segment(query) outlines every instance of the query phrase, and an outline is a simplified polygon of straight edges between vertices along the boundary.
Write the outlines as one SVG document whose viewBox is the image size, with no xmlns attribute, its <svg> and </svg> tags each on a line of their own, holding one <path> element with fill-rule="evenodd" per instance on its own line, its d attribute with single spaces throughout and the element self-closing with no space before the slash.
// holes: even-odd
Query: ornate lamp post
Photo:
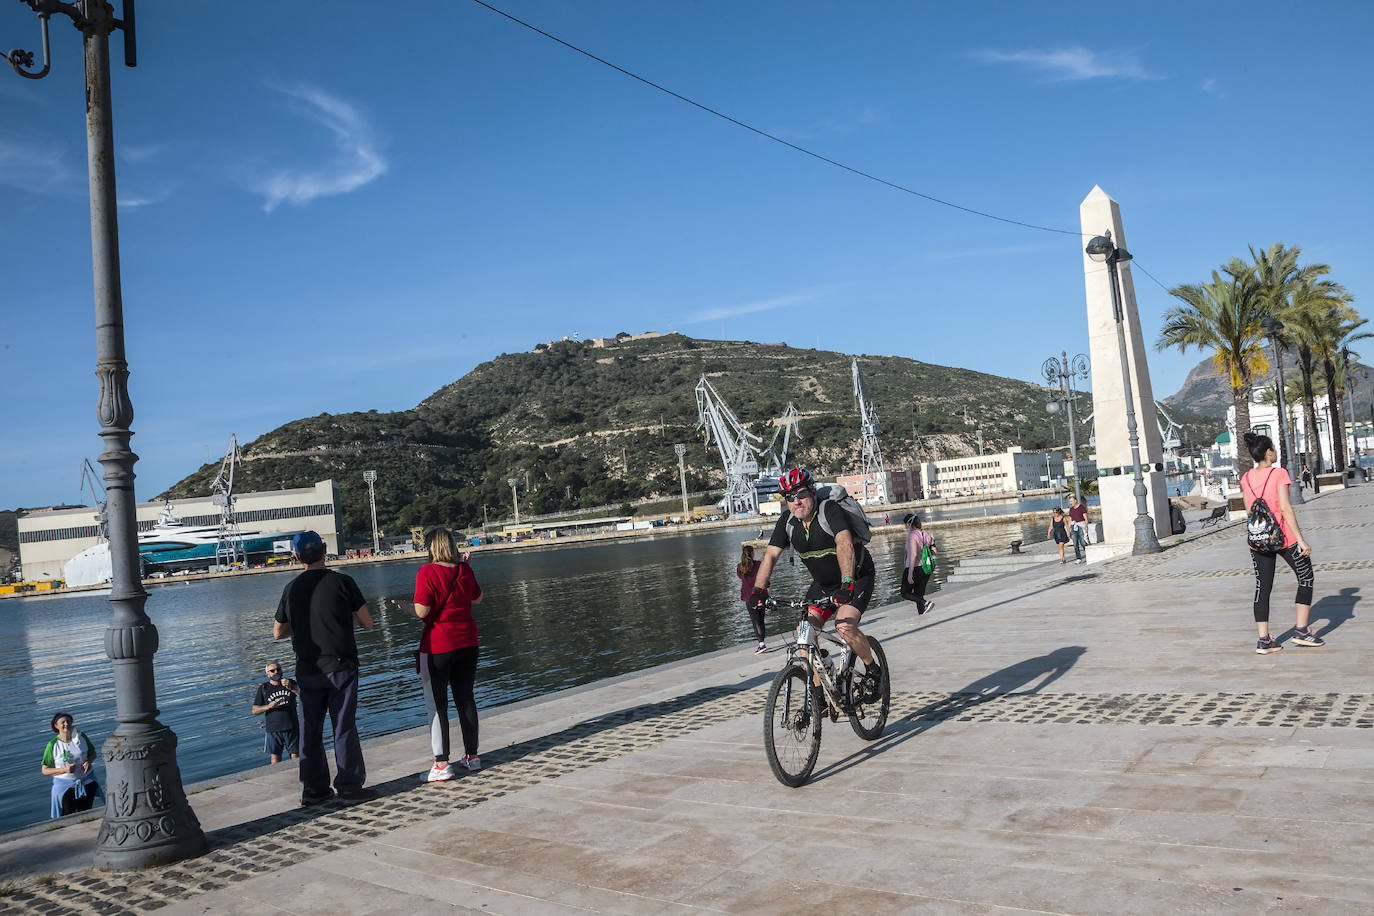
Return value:
<svg viewBox="0 0 1374 916">
<path fill-rule="evenodd" d="M 1138 512 L 1133 522 L 1134 532 L 1133 555 L 1157 553 L 1162 549 L 1156 535 L 1153 520 L 1149 514 L 1147 500 L 1148 492 L 1144 482 L 1140 461 L 1138 428 L 1133 400 L 1133 387 L 1131 381 L 1119 286 L 1118 263 L 1132 259 L 1129 251 L 1115 247 L 1109 230 L 1104 235 L 1095 237 L 1086 246 L 1085 251 L 1093 261 L 1106 262 L 1119 346 L 1128 435 L 1133 468 L 1134 485 L 1133 491 Z"/>
<path fill-rule="evenodd" d="M 98 459 L 104 470 L 112 570 L 111 621 L 105 633 L 105 651 L 113 663 L 118 725 L 100 749 L 106 764 L 107 799 L 94 857 L 97 866 L 118 869 L 146 868 L 199 855 L 207 849 L 206 838 L 186 798 L 176 758 L 176 735 L 157 720 L 153 657 L 158 647 L 158 631 L 144 611 L 147 594 L 141 586 L 133 467 L 138 458 L 130 449 L 133 408 L 128 394 L 120 278 L 109 59 L 109 33 L 124 30 L 125 64 L 135 66 L 134 0 L 123 0 L 124 20 L 115 19 L 113 5 L 103 0 L 22 0 L 39 16 L 43 50 L 43 68 L 34 72 L 34 53 L 15 49 L 5 58 L 19 75 L 38 80 L 49 73 L 49 19 L 55 14 L 67 15 L 84 36 L 85 96 L 99 395 L 97 412 L 105 449 Z"/>
<path fill-rule="evenodd" d="M 1290 502 L 1295 505 L 1304 503 L 1300 478 L 1296 466 L 1295 438 L 1291 424 L 1287 422 L 1285 400 L 1281 334 L 1285 328 L 1284 323 L 1270 315 L 1261 320 L 1261 326 L 1270 338 L 1275 355 L 1276 383 L 1276 405 L 1278 413 L 1279 435 L 1287 455 L 1287 465 L 1286 469 L 1290 476 Z M 1238 436 L 1244 436 L 1243 431 L 1237 430 Z"/>
<path fill-rule="evenodd" d="M 1076 434 L 1073 411 L 1076 395 L 1073 385 L 1073 378 L 1088 379 L 1090 369 L 1088 357 L 1081 353 L 1070 359 L 1065 351 L 1061 351 L 1061 358 L 1049 357 L 1042 366 L 1042 374 L 1050 384 L 1059 387 L 1059 396 L 1049 401 L 1046 406 L 1047 412 L 1053 415 L 1061 409 L 1061 403 L 1065 407 L 1068 420 L 1072 471 L 1075 497 L 1082 503 L 1082 496 L 1077 464 Z"/>
</svg>

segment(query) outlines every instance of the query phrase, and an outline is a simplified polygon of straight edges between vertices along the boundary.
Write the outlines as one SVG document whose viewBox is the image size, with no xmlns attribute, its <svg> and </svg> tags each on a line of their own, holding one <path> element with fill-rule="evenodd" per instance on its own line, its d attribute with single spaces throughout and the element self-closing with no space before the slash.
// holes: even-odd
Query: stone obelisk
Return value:
<svg viewBox="0 0 1374 916">
<path fill-rule="evenodd" d="M 1083 253 L 1090 348 L 1096 450 L 1104 541 L 1109 545 L 1132 545 L 1134 537 L 1133 523 L 1138 513 L 1128 429 L 1121 351 L 1107 265 Z M 1146 355 L 1146 345 L 1141 332 L 1130 262 L 1122 261 L 1117 264 L 1127 359 L 1137 429 L 1139 454 L 1147 493 L 1146 502 L 1158 538 L 1171 534 L 1165 473 L 1155 469 L 1163 466 L 1162 448 Z M 1084 246 L 1090 238 L 1109 232 L 1117 248 L 1129 251 L 1118 204 L 1096 185 L 1079 207 Z"/>
</svg>

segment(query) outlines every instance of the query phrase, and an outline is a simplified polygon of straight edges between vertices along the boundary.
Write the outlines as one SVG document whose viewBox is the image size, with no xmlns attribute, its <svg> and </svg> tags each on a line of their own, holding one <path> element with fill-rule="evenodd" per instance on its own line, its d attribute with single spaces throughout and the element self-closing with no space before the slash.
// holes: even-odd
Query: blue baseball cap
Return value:
<svg viewBox="0 0 1374 916">
<path fill-rule="evenodd" d="M 292 539 L 292 552 L 297 555 L 306 555 L 320 551 L 325 547 L 320 535 L 312 530 L 298 532 Z"/>
</svg>

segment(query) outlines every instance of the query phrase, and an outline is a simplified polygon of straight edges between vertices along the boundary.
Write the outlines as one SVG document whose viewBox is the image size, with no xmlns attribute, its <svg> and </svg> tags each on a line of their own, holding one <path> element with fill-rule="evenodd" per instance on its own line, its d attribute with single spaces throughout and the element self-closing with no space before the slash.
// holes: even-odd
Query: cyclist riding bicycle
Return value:
<svg viewBox="0 0 1374 916">
<path fill-rule="evenodd" d="M 787 471 L 779 479 L 779 491 L 786 503 L 773 532 L 758 571 L 750 600 L 750 608 L 763 608 L 769 595 L 768 587 L 773 569 L 785 547 L 792 546 L 814 579 L 807 592 L 808 618 L 819 630 L 834 615 L 836 622 L 836 632 L 853 650 L 864 663 L 866 671 L 878 675 L 868 641 L 859 630 L 860 619 L 872 596 L 875 580 L 875 564 L 865 545 L 852 534 L 848 514 L 832 500 L 819 501 L 815 482 L 809 471 L 800 468 Z M 815 605 L 826 597 L 833 598 L 836 608 Z"/>
</svg>

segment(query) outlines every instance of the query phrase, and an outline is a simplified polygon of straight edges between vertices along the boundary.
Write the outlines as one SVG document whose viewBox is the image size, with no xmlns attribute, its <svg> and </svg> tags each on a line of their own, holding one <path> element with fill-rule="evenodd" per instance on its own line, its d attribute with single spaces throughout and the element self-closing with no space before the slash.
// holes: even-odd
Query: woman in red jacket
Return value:
<svg viewBox="0 0 1374 916">
<path fill-rule="evenodd" d="M 481 768 L 478 752 L 478 722 L 474 685 L 478 653 L 478 633 L 471 607 L 482 599 L 482 592 L 468 563 L 469 553 L 458 553 L 452 533 L 444 527 L 432 532 L 427 546 L 431 562 L 420 567 L 416 578 L 414 612 L 424 623 L 419 646 L 418 664 L 429 722 L 434 763 L 426 778 L 427 782 L 445 781 L 456 777 L 449 760 L 450 746 L 447 701 L 450 691 L 458 713 L 465 751 L 460 765 L 471 772 Z"/>
</svg>

